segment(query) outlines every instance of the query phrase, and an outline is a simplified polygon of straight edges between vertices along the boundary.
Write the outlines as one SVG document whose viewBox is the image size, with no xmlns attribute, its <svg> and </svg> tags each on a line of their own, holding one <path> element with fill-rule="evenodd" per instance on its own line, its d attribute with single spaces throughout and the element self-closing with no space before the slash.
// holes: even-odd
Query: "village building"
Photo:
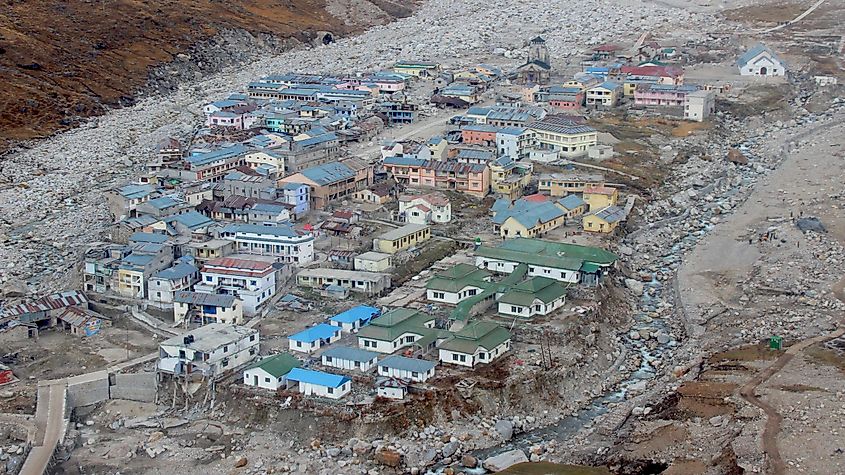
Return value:
<svg viewBox="0 0 845 475">
<path fill-rule="evenodd" d="M 393 255 L 391 254 L 372 251 L 368 251 L 354 257 L 353 262 L 353 266 L 354 270 L 381 273 L 387 272 L 393 268 Z"/>
<path fill-rule="evenodd" d="M 538 36 L 532 39 L 529 43 L 529 49 L 527 62 L 517 68 L 518 77 L 518 81 L 523 84 L 533 84 L 544 85 L 550 83 L 551 69 L 548 48 L 544 39 Z"/>
<path fill-rule="evenodd" d="M 310 209 L 323 209 L 332 201 L 341 199 L 367 187 L 373 182 L 373 166 L 354 158 L 350 158 L 342 161 L 324 164 L 305 169 L 279 180 L 280 186 L 286 183 L 298 183 L 310 186 Z"/>
<path fill-rule="evenodd" d="M 357 335 L 359 348 L 389 354 L 407 347 L 420 347 L 424 352 L 434 347 L 438 339 L 438 332 L 434 329 L 435 317 L 416 310 L 404 308 L 398 308 L 389 311 L 371 321 L 370 324 L 360 329 Z"/>
<path fill-rule="evenodd" d="M 76 306 L 70 306 L 65 308 L 63 312 L 56 317 L 57 325 L 63 330 L 75 336 L 86 337 L 98 335 L 103 327 L 111 326 L 111 320 L 96 312 L 87 308 Z"/>
<path fill-rule="evenodd" d="M 454 161 L 428 160 L 410 157 L 398 156 L 384 159 L 383 164 L 385 171 L 389 172 L 398 183 L 412 187 L 426 187 L 454 191 L 482 198 L 489 192 L 489 169 L 485 164 L 473 163 L 461 163 Z"/>
<path fill-rule="evenodd" d="M 322 365 L 348 371 L 359 371 L 364 373 L 368 372 L 378 364 L 378 353 L 350 347 L 334 347 L 326 350 L 320 356 Z"/>
<path fill-rule="evenodd" d="M 178 214 L 189 211 L 189 205 L 185 202 L 170 196 L 161 196 L 156 198 L 150 199 L 142 203 L 138 204 L 135 211 L 137 215 L 149 215 L 158 218 Z"/>
<path fill-rule="evenodd" d="M 292 211 L 295 216 L 301 216 L 308 212 L 310 208 L 310 188 L 307 184 L 290 181 L 280 183 L 278 192 L 281 196 L 279 198 L 282 202 L 293 207 Z"/>
<path fill-rule="evenodd" d="M 470 264 L 460 263 L 446 270 L 436 273 L 426 284 L 426 297 L 428 301 L 445 303 L 455 305 L 480 293 L 487 288 L 491 278 L 491 273 L 485 270 L 480 269 Z"/>
<path fill-rule="evenodd" d="M 436 363 L 418 358 L 409 358 L 401 356 L 393 355 L 385 358 L 378 362 L 378 372 L 379 376 L 396 378 L 421 383 L 426 381 L 434 376 Z"/>
<path fill-rule="evenodd" d="M 202 264 L 210 260 L 228 256 L 235 253 L 235 242 L 228 239 L 212 239 L 207 241 L 193 241 L 186 244 L 183 247 L 190 256 L 194 257 L 195 261 Z"/>
<path fill-rule="evenodd" d="M 272 257 L 274 261 L 301 265 L 306 264 L 312 261 L 314 257 L 314 235 L 310 232 L 299 231 L 287 224 L 231 224 L 224 227 L 220 234 L 221 238 L 230 240 L 235 243 L 235 251 L 239 253 Z"/>
<path fill-rule="evenodd" d="M 192 150 L 184 159 L 186 171 L 191 172 L 183 174 L 188 175 L 195 181 L 205 181 L 218 182 L 230 171 L 246 164 L 244 156 L 249 150 L 247 147 L 241 144 L 235 145 L 214 150 Z"/>
<path fill-rule="evenodd" d="M 407 383 L 399 379 L 393 378 L 379 378 L 376 382 L 377 396 L 388 399 L 401 400 L 405 398 L 408 392 Z"/>
<path fill-rule="evenodd" d="M 241 324 L 243 320 L 243 302 L 232 295 L 207 293 L 188 291 L 177 291 L 173 298 L 174 322 L 186 325 L 190 323 L 198 323 L 202 325 L 212 323 Z"/>
<path fill-rule="evenodd" d="M 589 149 L 597 144 L 597 130 L 585 125 L 573 125 L 568 119 L 550 116 L 542 120 L 531 123 L 529 127 L 533 132 L 539 149 L 553 152 L 557 157 L 570 158 L 587 155 Z"/>
<path fill-rule="evenodd" d="M 462 329 L 454 333 L 452 337 L 440 344 L 438 348 L 438 358 L 440 362 L 473 368 L 478 364 L 484 364 L 489 363 L 502 356 L 510 350 L 511 336 L 506 329 L 494 323 L 477 321 L 469 323 Z"/>
<path fill-rule="evenodd" d="M 148 281 L 155 274 L 171 265 L 174 253 L 172 245 L 166 243 L 141 242 L 143 243 L 132 244 L 127 248 L 127 252 L 121 259 L 117 266 L 116 285 L 113 289 L 119 294 L 126 297 L 142 299 L 147 297 Z"/>
<path fill-rule="evenodd" d="M 342 312 L 330 318 L 329 323 L 340 328 L 346 332 L 353 332 L 358 330 L 369 323 L 372 319 L 378 317 L 380 310 L 374 307 L 360 305 Z"/>
<path fill-rule="evenodd" d="M 611 108 L 618 105 L 623 95 L 623 88 L 621 84 L 613 81 L 606 81 L 587 89 L 585 98 L 587 106 Z"/>
<path fill-rule="evenodd" d="M 436 63 L 421 61 L 399 61 L 393 65 L 393 72 L 420 78 L 432 78 L 438 76 L 441 67 Z"/>
<path fill-rule="evenodd" d="M 356 192 L 353 196 L 353 200 L 358 202 L 370 204 L 381 205 L 385 204 L 393 199 L 393 190 L 396 184 L 391 180 L 378 183 L 367 188 Z"/>
<path fill-rule="evenodd" d="M 496 273 L 509 274 L 522 264 L 528 266 L 527 275 L 551 278 L 562 282 L 577 283 L 590 286 L 598 284 L 604 275 L 608 273 L 618 259 L 616 255 L 599 248 L 537 239 L 517 238 L 506 240 L 496 246 L 482 245 L 475 250 L 476 266 Z"/>
<path fill-rule="evenodd" d="M 604 233 L 612 233 L 625 218 L 626 216 L 625 210 L 616 206 L 610 205 L 585 215 L 582 221 L 584 231 Z"/>
<path fill-rule="evenodd" d="M 574 193 L 583 193 L 586 188 L 605 186 L 605 177 L 600 174 L 560 173 L 552 173 L 550 174 L 543 174 L 538 177 L 538 191 L 547 193 L 551 196 L 556 197 L 562 197 Z"/>
<path fill-rule="evenodd" d="M 340 399 L 351 391 L 351 380 L 343 376 L 317 371 L 298 368 L 294 368 L 287 374 L 288 387 L 296 384 L 299 392 L 307 396 L 316 396 L 334 399 Z"/>
<path fill-rule="evenodd" d="M 709 90 L 699 90 L 687 94 L 684 101 L 684 119 L 702 122 L 715 113 L 715 91 Z"/>
<path fill-rule="evenodd" d="M 287 382 L 286 377 L 292 369 L 301 367 L 301 363 L 298 359 L 287 353 L 280 353 L 278 354 L 266 357 L 252 364 L 245 369 L 243 373 L 243 381 L 245 385 L 267 389 L 274 391 L 287 386 Z"/>
<path fill-rule="evenodd" d="M 509 155 L 502 155 L 497 159 L 488 164 L 491 176 L 490 180 L 492 193 L 499 197 L 511 200 L 516 199 L 522 195 L 526 187 L 531 183 L 532 177 L 532 168 L 531 164 L 517 162 Z"/>
<path fill-rule="evenodd" d="M 74 307 L 82 309 L 88 309 L 89 301 L 85 294 L 79 291 L 66 291 L 49 295 L 33 301 L 29 301 L 0 308 L 0 324 L 15 320 L 22 324 L 29 325 L 35 325 L 39 327 L 56 326 L 58 316 L 62 314 L 67 308 Z"/>
<path fill-rule="evenodd" d="M 301 287 L 322 290 L 329 286 L 334 286 L 348 291 L 370 295 L 379 295 L 392 286 L 390 274 L 373 272 L 366 272 L 340 269 L 318 268 L 301 269 L 296 276 L 296 284 Z"/>
<path fill-rule="evenodd" d="M 616 188 L 605 186 L 594 186 L 583 189 L 582 198 L 588 205 L 590 211 L 594 211 L 609 206 L 617 204 L 619 197 L 618 189 Z"/>
<path fill-rule="evenodd" d="M 497 201 L 492 208 L 494 214 L 492 218 L 494 229 L 502 238 L 525 237 L 539 237 L 563 225 L 565 220 L 565 214 L 560 208 L 551 202 L 543 195 L 534 195 L 511 202 L 503 199 Z"/>
<path fill-rule="evenodd" d="M 137 216 L 137 207 L 141 204 L 160 195 L 155 186 L 148 184 L 128 184 L 105 192 L 106 203 L 114 221 L 119 221 L 125 218 L 133 217 Z"/>
<path fill-rule="evenodd" d="M 176 336 L 162 342 L 159 346 L 159 356 L 157 368 L 159 374 L 175 377 L 216 379 L 251 361 L 257 356 L 259 348 L 259 331 L 253 328 L 221 323 L 210 323 L 180 336 Z"/>
<path fill-rule="evenodd" d="M 565 219 L 571 219 L 583 215 L 588 209 L 587 203 L 580 197 L 574 194 L 570 194 L 556 201 L 555 205 L 563 211 Z"/>
<path fill-rule="evenodd" d="M 451 204 L 450 200 L 444 195 L 438 192 L 435 192 L 422 195 L 404 195 L 399 197 L 399 207 L 398 211 L 400 219 L 407 223 L 420 225 L 437 224 L 442 224 L 450 222 L 452 217 Z"/>
<path fill-rule="evenodd" d="M 276 292 L 276 270 L 273 263 L 245 257 L 225 257 L 207 261 L 201 270 L 201 279 L 194 287 L 194 291 L 215 294 L 227 294 L 232 295 L 243 301 L 243 315 L 248 316 L 255 316 L 259 310 Z"/>
<path fill-rule="evenodd" d="M 532 277 L 510 288 L 497 299 L 498 314 L 526 318 L 531 318 L 537 315 L 546 316 L 564 305 L 567 292 L 567 287 L 556 280 L 544 277 Z"/>
<path fill-rule="evenodd" d="M 428 225 L 418 224 L 407 224 L 399 228 L 391 230 L 373 239 L 373 249 L 378 252 L 393 254 L 419 245 L 431 238 L 431 230 Z"/>
<path fill-rule="evenodd" d="M 177 292 L 190 290 L 195 283 L 199 281 L 200 272 L 191 256 L 179 258 L 173 266 L 160 271 L 152 275 L 148 282 L 148 302 L 154 306 L 161 308 L 168 308 L 172 305 L 174 296 Z"/>
<path fill-rule="evenodd" d="M 785 76 L 788 68 L 783 60 L 769 48 L 762 44 L 757 44 L 738 57 L 736 64 L 739 69 L 740 76 Z"/>
<path fill-rule="evenodd" d="M 687 95 L 697 91 L 699 87 L 690 85 L 645 84 L 639 84 L 634 91 L 634 101 L 636 105 L 674 107 L 680 107 L 684 106 Z"/>
<path fill-rule="evenodd" d="M 288 337 L 290 350 L 300 352 L 311 353 L 326 345 L 336 342 L 341 338 L 341 328 L 336 326 L 325 323 L 321 323 L 289 336 Z"/>
</svg>

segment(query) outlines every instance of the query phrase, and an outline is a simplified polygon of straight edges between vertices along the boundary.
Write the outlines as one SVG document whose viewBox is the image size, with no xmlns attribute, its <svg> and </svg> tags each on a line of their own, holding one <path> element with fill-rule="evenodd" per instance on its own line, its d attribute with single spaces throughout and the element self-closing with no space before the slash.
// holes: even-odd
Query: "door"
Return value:
<svg viewBox="0 0 845 475">
<path fill-rule="evenodd" d="M 760 75 L 767 75 L 767 71 L 768 71 L 766 67 L 761 67 L 760 70 Z"/>
<path fill-rule="evenodd" d="M 258 386 L 259 384 L 259 379 L 257 375 L 254 375 L 253 378 L 253 384 L 254 386 Z"/>
</svg>

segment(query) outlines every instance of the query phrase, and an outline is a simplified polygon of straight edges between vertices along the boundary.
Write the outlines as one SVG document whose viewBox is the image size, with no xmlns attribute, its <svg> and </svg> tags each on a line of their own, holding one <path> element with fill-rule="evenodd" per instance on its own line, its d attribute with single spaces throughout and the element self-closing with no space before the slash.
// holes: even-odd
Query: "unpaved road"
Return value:
<svg viewBox="0 0 845 475">
<path fill-rule="evenodd" d="M 781 423 L 783 418 L 776 409 L 755 394 L 759 385 L 766 381 L 783 368 L 799 353 L 811 345 L 837 338 L 845 334 L 845 327 L 831 333 L 804 340 L 788 348 L 785 353 L 763 371 L 759 373 L 745 384 L 740 390 L 740 395 L 748 402 L 760 408 L 765 412 L 767 419 L 762 439 L 764 451 L 768 457 L 770 474 L 779 475 L 786 473 L 786 466 L 781 456 L 777 443 Z"/>
</svg>

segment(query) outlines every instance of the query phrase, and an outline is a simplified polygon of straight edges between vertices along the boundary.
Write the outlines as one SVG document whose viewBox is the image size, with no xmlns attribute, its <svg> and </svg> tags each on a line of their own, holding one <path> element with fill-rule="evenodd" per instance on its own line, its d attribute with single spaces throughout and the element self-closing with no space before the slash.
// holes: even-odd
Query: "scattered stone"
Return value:
<svg viewBox="0 0 845 475">
<path fill-rule="evenodd" d="M 504 471 L 513 465 L 520 463 L 529 462 L 529 460 L 525 453 L 522 450 L 516 449 L 485 459 L 482 465 L 487 470 L 494 472 Z"/>
</svg>

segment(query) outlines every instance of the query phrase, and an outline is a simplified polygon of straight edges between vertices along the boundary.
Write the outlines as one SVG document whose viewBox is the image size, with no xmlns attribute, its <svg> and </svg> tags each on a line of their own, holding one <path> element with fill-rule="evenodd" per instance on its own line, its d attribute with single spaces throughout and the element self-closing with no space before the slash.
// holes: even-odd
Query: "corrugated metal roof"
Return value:
<svg viewBox="0 0 845 475">
<path fill-rule="evenodd" d="M 355 172 L 348 166 L 340 162 L 334 162 L 311 167 L 301 171 L 301 174 L 321 186 L 355 177 Z"/>
<path fill-rule="evenodd" d="M 378 353 L 373 352 L 351 347 L 334 347 L 327 350 L 320 355 L 322 356 L 360 362 L 366 362 L 378 357 Z"/>
<path fill-rule="evenodd" d="M 331 325 L 325 323 L 321 323 L 289 336 L 289 340 L 311 343 L 320 340 L 327 340 L 335 336 L 342 331 L 339 327 Z"/>
<path fill-rule="evenodd" d="M 385 367 L 393 369 L 423 373 L 427 372 L 436 366 L 434 362 L 425 360 L 394 355 L 379 361 L 378 365 L 381 367 Z"/>
<path fill-rule="evenodd" d="M 174 302 L 201 305 L 206 305 L 218 307 L 233 307 L 236 299 L 233 295 L 204 293 L 200 292 L 180 291 L 174 295 Z"/>
<path fill-rule="evenodd" d="M 339 375 L 318 371 L 302 369 L 303 368 L 294 368 L 287 374 L 287 380 L 292 381 L 306 383 L 327 387 L 337 388 L 349 381 L 351 379 Z"/>
<path fill-rule="evenodd" d="M 379 309 L 369 306 L 357 306 L 338 314 L 330 318 L 330 321 L 342 323 L 352 323 L 360 321 L 368 321 L 378 316 L 380 313 Z"/>
</svg>

